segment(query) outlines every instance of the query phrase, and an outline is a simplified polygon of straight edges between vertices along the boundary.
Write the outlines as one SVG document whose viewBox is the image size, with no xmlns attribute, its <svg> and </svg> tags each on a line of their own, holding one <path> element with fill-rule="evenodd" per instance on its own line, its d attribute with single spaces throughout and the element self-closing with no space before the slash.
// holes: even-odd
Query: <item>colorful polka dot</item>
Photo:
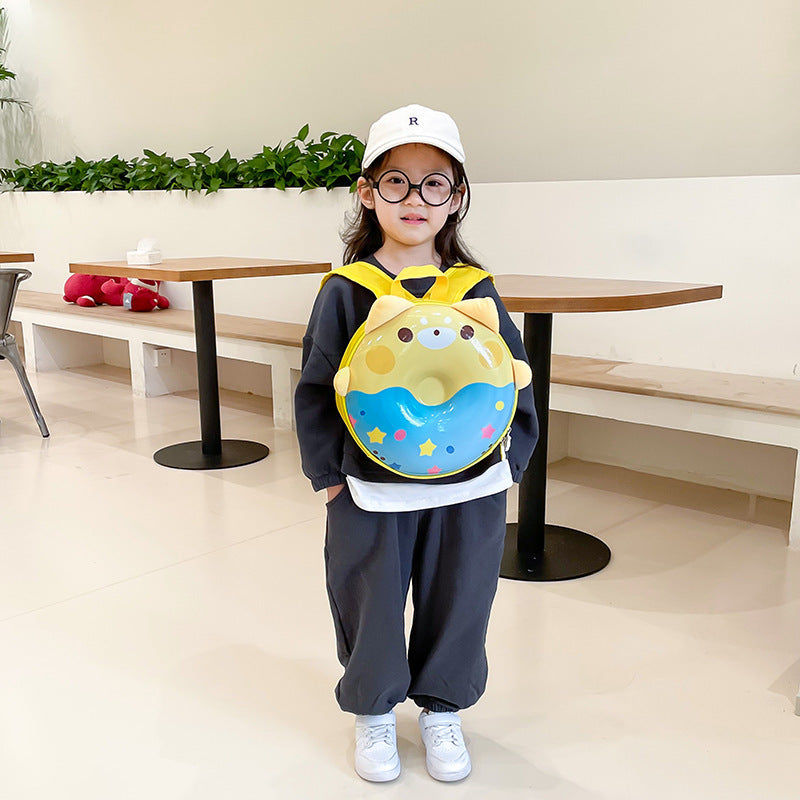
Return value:
<svg viewBox="0 0 800 800">
<path fill-rule="evenodd" d="M 447 453 L 451 454 L 455 452 L 455 448 L 451 445 L 449 445 L 446 449 Z"/>
<path fill-rule="evenodd" d="M 503 401 L 498 401 L 495 405 L 496 410 L 500 411 L 501 409 L 502 411 L 505 406 L 505 405 Z"/>
<path fill-rule="evenodd" d="M 406 431 L 402 429 L 398 429 L 394 434 L 394 438 L 398 441 L 402 441 L 407 436 Z"/>
</svg>

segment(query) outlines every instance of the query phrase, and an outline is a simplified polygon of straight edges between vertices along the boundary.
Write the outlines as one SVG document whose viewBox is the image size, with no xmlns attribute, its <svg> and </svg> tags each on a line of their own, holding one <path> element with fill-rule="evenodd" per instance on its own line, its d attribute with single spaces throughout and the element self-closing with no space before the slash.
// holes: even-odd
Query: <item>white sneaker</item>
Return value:
<svg viewBox="0 0 800 800">
<path fill-rule="evenodd" d="M 428 712 L 422 711 L 419 717 L 419 723 L 426 750 L 426 765 L 430 776 L 439 781 L 456 781 L 467 777 L 471 770 L 471 761 L 464 740 L 461 728 L 461 720 L 458 714 L 450 712 Z"/>
<path fill-rule="evenodd" d="M 396 732 L 395 715 L 393 711 L 383 715 L 356 715 L 355 729 L 356 733 L 355 764 L 356 773 L 366 780 L 376 782 L 392 781 L 400 775 L 401 767 L 396 741 Z"/>
</svg>

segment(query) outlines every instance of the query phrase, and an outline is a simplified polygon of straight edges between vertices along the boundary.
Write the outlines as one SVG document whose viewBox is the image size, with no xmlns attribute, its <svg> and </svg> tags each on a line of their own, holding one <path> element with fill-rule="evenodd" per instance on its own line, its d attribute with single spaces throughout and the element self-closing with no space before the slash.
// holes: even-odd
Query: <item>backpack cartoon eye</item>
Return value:
<svg viewBox="0 0 800 800">
<path fill-rule="evenodd" d="M 350 341 L 334 379 L 338 411 L 358 445 L 371 459 L 392 472 L 409 478 L 426 479 L 457 474 L 485 457 L 503 441 L 511 425 L 516 408 L 518 390 L 531 383 L 531 368 L 523 361 L 514 359 L 500 333 L 497 307 L 491 298 L 455 300 L 488 274 L 476 268 L 456 266 L 444 274 L 434 267 L 406 268 L 388 287 L 389 292 L 377 297 L 366 320 Z M 434 285 L 420 301 L 403 289 L 402 281 L 411 277 L 435 277 Z"/>
</svg>

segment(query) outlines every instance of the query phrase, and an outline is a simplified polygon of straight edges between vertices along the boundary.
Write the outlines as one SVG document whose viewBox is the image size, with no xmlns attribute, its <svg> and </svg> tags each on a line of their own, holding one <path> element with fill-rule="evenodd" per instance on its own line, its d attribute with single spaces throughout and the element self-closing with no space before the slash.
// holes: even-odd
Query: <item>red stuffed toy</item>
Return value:
<svg viewBox="0 0 800 800">
<path fill-rule="evenodd" d="M 116 287 L 111 285 L 112 280 L 103 285 L 103 289 L 114 299 L 107 302 L 117 305 L 122 305 L 130 311 L 151 311 L 158 308 L 163 309 L 169 308 L 169 300 L 158 293 L 159 281 L 132 278 Z"/>
<path fill-rule="evenodd" d="M 118 285 L 121 279 L 82 274 L 72 274 L 65 283 L 63 300 L 69 303 L 74 303 L 82 307 L 90 307 L 105 304 L 120 304 L 115 302 L 115 292 L 112 287 Z"/>
<path fill-rule="evenodd" d="M 123 306 L 123 291 L 128 280 L 127 278 L 120 279 L 118 278 L 108 278 L 101 288 L 104 295 L 107 298 L 106 302 L 110 305 Z"/>
</svg>

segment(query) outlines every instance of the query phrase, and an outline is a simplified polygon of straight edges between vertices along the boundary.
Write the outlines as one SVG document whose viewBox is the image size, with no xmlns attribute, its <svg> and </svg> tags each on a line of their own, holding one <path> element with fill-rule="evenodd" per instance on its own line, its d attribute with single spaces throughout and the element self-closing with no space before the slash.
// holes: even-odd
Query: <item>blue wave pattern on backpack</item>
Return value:
<svg viewBox="0 0 800 800">
<path fill-rule="evenodd" d="M 500 388 L 486 383 L 470 383 L 440 405 L 425 405 L 404 387 L 392 387 L 373 394 L 350 390 L 345 399 L 345 405 L 356 436 L 375 458 L 393 469 L 413 477 L 430 477 L 454 472 L 475 461 L 494 447 L 507 428 L 515 409 L 516 388 L 513 382 Z"/>
</svg>

